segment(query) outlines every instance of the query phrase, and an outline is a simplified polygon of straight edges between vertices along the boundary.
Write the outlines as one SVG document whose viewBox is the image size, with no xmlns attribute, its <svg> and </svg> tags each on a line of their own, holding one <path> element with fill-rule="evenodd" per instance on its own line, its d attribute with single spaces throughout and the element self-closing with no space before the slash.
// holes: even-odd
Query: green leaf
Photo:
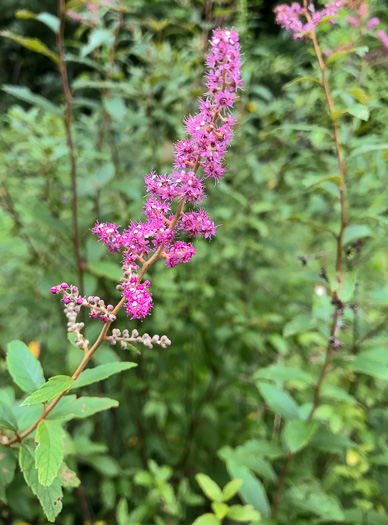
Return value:
<svg viewBox="0 0 388 525">
<path fill-rule="evenodd" d="M 69 389 L 74 382 L 74 381 L 71 377 L 63 375 L 60 375 L 52 377 L 37 390 L 25 399 L 21 406 L 26 406 L 45 402 L 50 400 Z"/>
<path fill-rule="evenodd" d="M 261 482 L 254 476 L 250 472 L 247 467 L 241 466 L 234 462 L 227 462 L 227 468 L 232 478 L 239 478 L 243 480 L 243 483 L 239 491 L 241 496 L 245 502 L 253 506 L 256 510 L 260 512 L 263 517 L 268 517 L 270 514 L 270 508 L 264 488 Z"/>
<path fill-rule="evenodd" d="M 331 119 L 334 121 L 338 120 L 342 116 L 347 112 L 343 110 L 333 110 L 331 114 Z"/>
<path fill-rule="evenodd" d="M 361 104 L 352 104 L 354 105 L 350 106 L 346 109 L 347 113 L 348 113 L 362 120 L 367 121 L 369 118 L 369 109 L 363 105 Z"/>
<path fill-rule="evenodd" d="M 50 413 L 46 419 L 58 419 L 69 420 L 75 418 L 86 418 L 98 412 L 119 406 L 118 401 L 109 398 L 91 397 L 82 397 L 78 398 L 74 395 L 69 395 L 61 399 L 58 404 Z"/>
<path fill-rule="evenodd" d="M 296 381 L 310 385 L 315 384 L 316 380 L 313 375 L 298 368 L 284 365 L 278 365 L 277 364 L 258 370 L 254 375 L 254 379 L 265 379 L 275 381 Z"/>
<path fill-rule="evenodd" d="M 360 373 L 364 374 L 369 375 L 378 379 L 388 380 L 388 366 L 379 361 L 368 358 L 361 355 L 356 357 L 351 361 L 344 361 L 344 365 L 353 370 Z"/>
<path fill-rule="evenodd" d="M 335 61 L 339 59 L 354 53 L 356 53 L 362 56 L 368 51 L 368 47 L 364 46 L 363 47 L 359 47 L 352 49 L 338 52 L 332 55 L 327 59 L 326 64 L 327 65 L 329 65 Z"/>
<path fill-rule="evenodd" d="M 105 379 L 113 375 L 122 371 L 130 369 L 137 366 L 137 363 L 129 362 L 115 362 L 101 365 L 94 368 L 83 371 L 78 378 L 71 387 L 71 389 L 82 387 Z"/>
<path fill-rule="evenodd" d="M 348 89 L 348 93 L 350 94 L 357 100 L 362 104 L 368 104 L 370 100 L 369 96 L 366 93 L 363 89 L 357 87 L 353 87 L 355 88 Z"/>
<path fill-rule="evenodd" d="M 99 454 L 95 456 L 87 456 L 87 462 L 95 468 L 99 472 L 106 477 L 114 477 L 120 475 L 120 466 L 117 461 L 113 458 L 109 456 L 103 456 Z"/>
<path fill-rule="evenodd" d="M 289 420 L 286 424 L 284 430 L 284 439 L 287 446 L 288 450 L 294 453 L 301 449 L 305 447 L 314 434 L 316 430 L 317 426 L 316 422 L 312 421 L 305 421 L 298 419 L 293 420 Z"/>
<path fill-rule="evenodd" d="M 283 332 L 283 337 L 289 337 L 298 333 L 307 331 L 314 328 L 315 323 L 311 316 L 306 314 L 300 314 L 287 323 L 284 327 Z"/>
<path fill-rule="evenodd" d="M 117 506 L 116 511 L 116 516 L 118 525 L 127 525 L 130 523 L 129 518 L 128 506 L 127 501 L 125 498 L 121 498 Z"/>
<path fill-rule="evenodd" d="M 77 337 L 75 333 L 76 332 L 68 332 L 67 334 L 67 338 L 69 342 L 71 345 L 79 350 L 80 350 L 80 348 L 76 343 Z"/>
<path fill-rule="evenodd" d="M 54 421 L 44 420 L 38 424 L 35 440 L 39 443 L 35 454 L 35 462 L 38 473 L 39 482 L 46 487 L 50 486 L 53 482 L 57 475 L 64 456 L 63 444 L 63 440 L 65 433 L 61 426 Z"/>
<path fill-rule="evenodd" d="M 59 21 L 58 17 L 46 12 L 42 12 L 37 15 L 37 20 L 41 21 L 43 23 L 48 27 L 55 33 L 59 32 L 60 21 Z"/>
<path fill-rule="evenodd" d="M 23 19 L 32 19 L 40 21 L 50 28 L 53 32 L 58 33 L 60 24 L 59 19 L 55 16 L 49 13 L 45 12 L 38 14 L 38 15 L 26 9 L 21 9 L 23 10 L 18 10 L 15 14 L 16 18 Z"/>
<path fill-rule="evenodd" d="M 28 88 L 24 87 L 8 85 L 3 85 L 2 88 L 3 91 L 19 99 L 31 104 L 44 110 L 54 115 L 59 118 L 63 118 L 63 112 L 60 106 L 52 104 L 51 102 L 42 96 L 34 93 Z"/>
<path fill-rule="evenodd" d="M 306 187 L 310 187 L 322 183 L 320 182 L 329 181 L 339 185 L 341 181 L 341 179 L 339 175 L 308 175 L 302 180 L 302 184 Z"/>
<path fill-rule="evenodd" d="M 44 55 L 51 59 L 54 63 L 58 65 L 60 61 L 58 55 L 50 50 L 43 42 L 38 39 L 34 38 L 23 37 L 15 34 L 7 30 L 2 30 L 4 31 L 0 31 L 0 36 L 11 39 L 12 40 L 26 48 L 37 53 Z"/>
<path fill-rule="evenodd" d="M 85 57 L 98 47 L 104 44 L 109 46 L 113 43 L 114 37 L 113 32 L 105 29 L 95 29 L 90 33 L 89 40 L 88 44 L 84 46 L 81 50 L 81 57 Z"/>
<path fill-rule="evenodd" d="M 353 224 L 348 226 L 345 231 L 343 237 L 343 244 L 346 244 L 355 240 L 365 237 L 371 236 L 373 233 L 371 229 L 367 225 L 357 224 Z"/>
<path fill-rule="evenodd" d="M 234 505 L 229 508 L 227 515 L 230 519 L 240 522 L 259 521 L 262 515 L 257 511 L 250 505 L 244 505 L 246 506 L 238 505 Z"/>
<path fill-rule="evenodd" d="M 313 77 L 307 76 L 301 76 L 303 77 L 299 77 L 285 84 L 282 88 L 283 90 L 287 89 L 293 85 L 297 84 L 298 83 L 308 82 L 312 82 L 322 86 L 321 82 L 317 79 Z"/>
<path fill-rule="evenodd" d="M 113 263 L 100 261 L 94 261 L 96 262 L 89 263 L 88 266 L 89 271 L 98 276 L 102 277 L 106 277 L 114 281 L 118 282 L 122 276 L 122 272 L 119 266 Z"/>
<path fill-rule="evenodd" d="M 335 454 L 343 454 L 345 450 L 350 448 L 353 446 L 353 442 L 348 438 L 340 434 L 338 435 L 331 432 L 322 427 L 314 434 L 310 442 L 310 446 L 323 451 Z"/>
<path fill-rule="evenodd" d="M 126 107 L 124 102 L 121 97 L 115 96 L 117 97 L 105 98 L 103 102 L 105 109 L 114 120 L 115 121 L 122 121 L 126 114 Z"/>
<path fill-rule="evenodd" d="M 243 481 L 242 479 L 232 479 L 223 489 L 223 501 L 227 501 L 231 499 L 240 489 L 242 485 Z"/>
<path fill-rule="evenodd" d="M 61 483 L 63 487 L 78 487 L 80 484 L 80 480 L 75 472 L 69 468 L 67 464 L 63 462 L 59 469 L 59 476 Z"/>
<path fill-rule="evenodd" d="M 80 180 L 78 196 L 82 197 L 95 194 L 99 190 L 107 184 L 114 176 L 115 172 L 115 168 L 113 162 L 106 162 L 100 166 L 98 170 L 89 177 L 85 177 Z"/>
<path fill-rule="evenodd" d="M 222 492 L 219 486 L 208 476 L 204 474 L 197 474 L 195 477 L 202 490 L 207 497 L 213 501 L 222 502 L 223 498 Z"/>
<path fill-rule="evenodd" d="M 45 381 L 42 368 L 40 362 L 34 357 L 25 344 L 21 341 L 16 340 L 9 343 L 7 347 L 7 362 L 10 373 L 15 383 L 25 392 L 31 393 L 41 386 Z"/>
<path fill-rule="evenodd" d="M 350 524 L 359 525 L 363 523 L 377 525 L 388 525 L 388 518 L 387 514 L 382 514 L 378 511 L 372 510 L 364 510 L 361 508 L 353 508 L 344 510 L 344 514 L 346 522 Z"/>
<path fill-rule="evenodd" d="M 17 420 L 11 408 L 7 405 L 4 402 L 0 401 L 0 429 L 5 429 L 9 430 L 14 431 L 14 432 L 18 430 L 18 427 Z"/>
<path fill-rule="evenodd" d="M 192 524 L 193 525 L 221 525 L 221 521 L 213 514 L 207 513 L 201 516 L 195 520 Z"/>
<path fill-rule="evenodd" d="M 15 473 L 15 469 L 17 460 L 13 449 L 6 447 L 0 444 L 0 500 L 6 503 L 6 497 L 5 490 L 7 486 L 11 483 L 14 477 Z"/>
<path fill-rule="evenodd" d="M 213 511 L 217 518 L 221 519 L 222 520 L 226 515 L 229 508 L 228 504 L 216 502 L 213 501 L 211 505 Z"/>
<path fill-rule="evenodd" d="M 270 408 L 277 414 L 279 414 L 285 418 L 288 419 L 298 418 L 299 416 L 298 406 L 291 396 L 277 387 L 271 384 L 258 381 L 256 384 L 265 401 Z"/>
<path fill-rule="evenodd" d="M 357 148 L 352 151 L 351 156 L 356 156 L 370 152 L 376 151 L 387 150 L 388 150 L 388 143 L 383 143 L 385 144 L 369 145 L 363 145 Z"/>
<path fill-rule="evenodd" d="M 27 484 L 38 498 L 48 521 L 54 522 L 56 517 L 60 512 L 62 508 L 62 500 L 63 494 L 60 479 L 57 477 L 53 482 L 50 487 L 45 487 L 39 483 L 38 471 L 35 467 L 34 453 L 26 444 L 21 444 L 19 451 L 19 464 Z"/>
</svg>

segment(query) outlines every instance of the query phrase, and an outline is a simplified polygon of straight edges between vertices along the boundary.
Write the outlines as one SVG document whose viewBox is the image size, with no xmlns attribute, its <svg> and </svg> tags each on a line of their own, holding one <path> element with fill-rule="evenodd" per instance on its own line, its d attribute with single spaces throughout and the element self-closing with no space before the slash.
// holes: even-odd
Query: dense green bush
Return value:
<svg viewBox="0 0 388 525">
<path fill-rule="evenodd" d="M 336 239 L 340 226 L 339 175 L 329 116 L 311 40 L 295 42 L 284 32 L 275 33 L 272 14 L 260 2 L 212 3 L 114 2 L 99 9 L 97 29 L 66 20 L 66 58 L 73 98 L 73 138 L 77 166 L 79 229 L 85 294 L 102 296 L 107 304 L 116 304 L 121 294 L 114 289 L 121 276 L 120 256 L 107 254 L 88 231 L 98 219 L 125 225 L 140 216 L 144 193 L 144 175 L 152 169 L 162 173 L 171 169 L 174 142 L 182 136 L 182 116 L 197 111 L 196 98 L 202 94 L 201 72 L 209 29 L 215 25 L 233 25 L 240 30 L 244 59 L 244 91 L 235 107 L 239 122 L 224 181 L 215 188 L 209 182 L 206 209 L 220 226 L 212 243 L 198 243 L 198 255 L 189 263 L 170 271 L 157 264 L 150 269 L 155 306 L 152 316 L 140 324 L 120 315 L 117 326 L 168 336 L 173 344 L 167 348 L 141 348 L 141 354 L 104 344 L 93 357 L 93 365 L 134 361 L 139 366 L 82 389 L 83 397 L 118 399 L 119 406 L 98 400 L 106 411 L 67 423 L 64 437 L 67 486 L 57 523 L 189 524 L 205 513 L 198 525 L 220 523 L 215 517 L 230 513 L 224 524 L 258 519 L 251 508 L 226 511 L 223 499 L 231 506 L 248 504 L 261 513 L 261 524 L 345 523 L 378 525 L 388 523 L 387 475 L 388 451 L 386 398 L 388 374 L 386 322 L 388 312 L 387 259 L 384 240 L 388 223 L 388 204 L 385 189 L 388 144 L 386 95 L 388 57 L 374 33 L 348 24 L 346 17 L 357 12 L 342 11 L 335 24 L 322 24 L 316 32 L 322 49 L 340 53 L 325 61 L 345 163 L 348 223 L 344 231 L 341 282 L 335 277 Z M 5 80 L 0 139 L 1 297 L 0 431 L 3 442 L 14 433 L 1 421 L 17 418 L 20 430 L 27 429 L 42 410 L 30 415 L 20 405 L 23 394 L 9 376 L 6 358 L 8 342 L 22 339 L 42 364 L 46 377 L 75 372 L 81 353 L 66 338 L 66 321 L 58 300 L 48 293 L 51 286 L 64 280 L 79 285 L 79 271 L 73 245 L 72 185 L 64 122 L 64 100 L 55 57 L 46 54 L 57 53 L 54 12 L 43 23 L 22 11 L 13 22 L 8 5 L 3 51 L 27 58 L 44 75 L 36 78 L 22 69 L 23 85 L 13 86 L 12 74 Z M 47 523 L 18 466 L 16 476 L 14 450 L 0 445 L 0 524 Z M 343 348 L 328 346 L 335 288 L 345 308 L 338 337 Z M 51 51 L 34 55 L 27 40 L 15 42 L 15 35 L 41 37 Z M 330 360 L 312 419 L 308 421 L 328 347 Z M 380 16 L 382 28 L 388 21 L 384 1 L 369 2 L 370 15 Z M 271 521 L 282 473 L 291 454 L 276 519 Z M 92 342 L 98 336 L 99 327 L 89 321 L 85 335 Z M 16 346 L 16 355 L 29 359 L 24 346 Z M 69 8 L 83 12 L 82 2 L 69 2 Z M 19 7 L 40 11 L 31 1 Z M 35 466 L 26 454 L 23 469 Z"/>
</svg>

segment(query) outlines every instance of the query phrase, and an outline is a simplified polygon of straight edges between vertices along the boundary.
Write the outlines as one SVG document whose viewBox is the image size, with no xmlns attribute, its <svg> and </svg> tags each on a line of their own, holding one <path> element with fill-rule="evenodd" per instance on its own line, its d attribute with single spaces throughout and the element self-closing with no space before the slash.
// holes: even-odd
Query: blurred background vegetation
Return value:
<svg viewBox="0 0 388 525">
<path fill-rule="evenodd" d="M 121 273 L 119 256 L 107 254 L 89 231 L 97 219 L 125 225 L 140 217 L 144 194 L 144 175 L 152 171 L 169 172 L 173 159 L 173 143 L 182 136 L 182 117 L 196 111 L 196 99 L 202 92 L 202 75 L 209 31 L 217 26 L 233 26 L 240 31 L 244 62 L 245 89 L 237 105 L 238 126 L 224 182 L 215 187 L 209 182 L 205 208 L 220 226 L 215 241 L 197 243 L 198 255 L 188 264 L 172 270 L 156 264 L 150 272 L 155 307 L 152 315 L 142 323 L 130 322 L 122 313 L 116 326 L 169 336 L 173 344 L 167 349 L 144 349 L 139 356 L 104 345 L 95 356 L 95 363 L 132 359 L 140 362 L 134 373 L 117 376 L 87 391 L 118 398 L 121 406 L 84 422 L 70 424 L 67 444 L 70 463 L 81 479 L 81 487 L 66 495 L 58 524 L 189 524 L 209 507 L 193 477 L 203 471 L 223 486 L 235 474 L 226 468 L 231 457 L 248 469 L 258 491 L 252 502 L 269 524 L 269 508 L 283 460 L 281 422 L 264 403 L 256 384 L 274 364 L 300 371 L 301 375 L 283 383 L 302 407 L 311 403 L 314 381 L 303 380 L 309 372 L 317 377 L 325 349 L 331 310 L 321 269 L 332 279 L 336 245 L 329 229 L 339 230 L 338 190 L 329 121 L 318 85 L 296 84 L 283 91 L 283 85 L 300 75 L 315 75 L 308 43 L 296 42 L 274 25 L 273 2 L 262 0 L 217 1 L 125 0 L 101 6 L 97 15 L 98 38 L 91 38 L 93 27 L 66 19 L 66 57 L 74 105 L 73 128 L 77 166 L 80 235 L 86 294 L 102 296 L 107 304 L 116 304 L 120 294 L 114 289 Z M 386 332 L 388 305 L 386 234 L 388 223 L 387 174 L 388 58 L 377 39 L 342 20 L 321 36 L 325 46 L 333 50 L 349 42 L 370 48 L 365 56 L 351 55 L 334 66 L 329 79 L 339 106 L 355 102 L 368 106 L 368 118 L 344 118 L 340 128 L 348 169 L 348 200 L 350 221 L 345 246 L 346 266 L 354 308 L 345 310 L 344 351 L 337 356 L 317 415 L 322 430 L 291 466 L 278 524 L 347 523 L 376 525 L 388 523 L 388 417 L 386 406 L 388 367 Z M 8 38 L 0 38 L 0 254 L 0 351 L 4 356 L 7 342 L 16 338 L 24 340 L 41 361 L 48 375 L 73 372 L 80 359 L 78 351 L 67 343 L 65 318 L 59 300 L 49 294 L 50 287 L 63 281 L 79 285 L 73 245 L 70 169 L 63 122 L 63 93 L 56 63 Z M 38 38 L 56 53 L 56 35 L 45 23 L 15 13 L 19 10 L 56 14 L 55 2 L 47 0 L 2 0 L 0 28 L 21 36 Z M 0 503 L 0 524 L 46 523 L 36 502 L 17 476 L 7 491 L 7 505 Z M 362 365 L 351 367 L 343 356 L 374 350 L 372 371 L 364 376 Z M 385 0 L 370 2 L 370 12 L 388 24 Z M 101 326 L 89 320 L 86 337 L 93 341 Z M 362 89 L 366 97 L 361 102 L 345 91 L 351 86 Z M 3 359 L 0 369 L 1 387 L 9 381 Z M 82 2 L 72 1 L 68 7 L 82 13 Z M 115 28 L 122 15 L 120 32 L 115 38 Z M 114 41 L 114 58 L 109 54 Z"/>
</svg>

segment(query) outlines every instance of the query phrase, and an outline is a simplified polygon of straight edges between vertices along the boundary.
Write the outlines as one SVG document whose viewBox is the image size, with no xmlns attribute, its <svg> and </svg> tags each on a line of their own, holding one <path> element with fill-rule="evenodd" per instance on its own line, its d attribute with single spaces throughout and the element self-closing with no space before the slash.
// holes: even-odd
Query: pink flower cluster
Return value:
<svg viewBox="0 0 388 525">
<path fill-rule="evenodd" d="M 293 2 L 290 6 L 285 4 L 276 7 L 274 11 L 276 15 L 276 23 L 289 32 L 293 34 L 294 40 L 303 39 L 307 38 L 308 31 L 315 30 L 324 17 L 328 17 L 336 16 L 338 12 L 343 6 L 343 0 L 334 0 L 327 3 L 322 11 L 315 11 L 313 4 L 310 4 L 309 10 L 312 22 L 311 23 L 304 21 L 301 17 L 305 17 L 305 10 L 303 6 L 296 2 Z"/>
<path fill-rule="evenodd" d="M 81 306 L 86 307 L 90 309 L 90 318 L 98 318 L 101 322 L 106 323 L 109 321 L 114 321 L 117 317 L 110 312 L 115 308 L 111 305 L 106 306 L 104 300 L 97 296 L 80 297 L 78 288 L 75 286 L 70 286 L 65 282 L 50 289 L 51 293 L 56 294 L 61 293 L 64 295 L 63 302 L 66 306 L 68 314 L 71 310 L 75 315 L 79 313 Z M 75 316 L 74 321 L 75 323 Z"/>
<path fill-rule="evenodd" d="M 149 291 L 150 281 L 147 280 L 142 283 L 137 283 L 137 276 L 133 276 L 124 286 L 123 294 L 127 301 L 125 304 L 126 311 L 128 316 L 132 315 L 131 319 L 142 319 L 149 314 L 152 307 L 152 295 Z"/>
<path fill-rule="evenodd" d="M 138 262 L 144 264 L 148 257 L 158 250 L 159 257 L 165 259 L 166 267 L 176 267 L 178 263 L 185 263 L 197 252 L 191 244 L 176 239 L 179 232 L 189 237 L 196 238 L 200 236 L 209 239 L 216 234 L 216 227 L 206 212 L 200 209 L 183 212 L 184 203 L 194 206 L 203 201 L 205 197 L 204 179 L 210 178 L 217 182 L 221 180 L 225 170 L 223 163 L 224 157 L 233 135 L 233 127 L 236 122 L 230 113 L 238 90 L 242 87 L 239 38 L 235 30 L 214 30 L 210 43 L 211 51 L 207 58 L 206 91 L 204 98 L 199 101 L 200 110 L 197 115 L 189 117 L 184 121 L 186 136 L 175 145 L 175 162 L 172 173 L 162 175 L 152 172 L 145 178 L 148 199 L 144 206 L 145 222 L 134 221 L 121 232 L 115 223 L 97 223 L 91 231 L 97 235 L 99 242 L 106 245 L 110 252 L 122 252 L 124 259 L 124 267 L 132 272 L 138 269 Z M 133 273 L 123 288 L 123 293 L 127 300 L 125 307 L 132 319 L 142 319 L 149 313 L 152 306 L 152 297 L 148 289 L 149 285 L 148 280 L 143 284 L 137 283 L 137 275 Z M 173 201 L 179 201 L 178 211 L 172 212 Z M 201 167 L 202 175 L 197 174 Z"/>
<path fill-rule="evenodd" d="M 384 31 L 381 30 L 377 32 L 377 38 L 380 40 L 384 47 L 385 51 L 387 51 L 388 53 L 388 34 Z"/>
<path fill-rule="evenodd" d="M 343 0 L 334 0 L 327 3 L 322 11 L 316 11 L 312 3 L 309 4 L 309 13 L 311 18 L 311 22 L 307 21 L 305 8 L 301 4 L 294 2 L 290 5 L 283 4 L 278 6 L 274 9 L 276 16 L 276 22 L 283 28 L 292 34 L 294 40 L 306 39 L 309 35 L 309 31 L 314 31 L 324 17 L 335 17 L 339 11 L 345 4 Z M 353 27 L 357 27 L 364 23 L 367 30 L 372 31 L 380 24 L 380 19 L 376 17 L 368 19 L 369 5 L 363 1 L 356 11 L 354 16 L 347 16 L 346 20 L 349 25 Z M 388 34 L 380 29 L 376 35 L 383 45 L 386 52 L 388 50 Z M 334 52 L 327 50 L 325 54 L 329 56 Z M 336 21 L 331 18 L 331 22 Z"/>
</svg>

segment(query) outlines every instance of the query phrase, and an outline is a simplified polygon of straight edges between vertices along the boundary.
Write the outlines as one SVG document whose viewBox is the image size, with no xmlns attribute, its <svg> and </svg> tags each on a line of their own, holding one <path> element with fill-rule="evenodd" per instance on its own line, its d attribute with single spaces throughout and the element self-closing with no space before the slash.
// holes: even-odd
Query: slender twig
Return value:
<svg viewBox="0 0 388 525">
<path fill-rule="evenodd" d="M 310 35 L 321 73 L 322 83 L 330 116 L 332 120 L 333 132 L 333 136 L 340 175 L 340 182 L 339 186 L 340 194 L 340 227 L 339 232 L 336 236 L 337 246 L 335 268 L 337 275 L 337 280 L 339 280 L 342 269 L 343 253 L 343 235 L 347 225 L 346 202 L 345 185 L 346 187 L 346 174 L 345 165 L 342 158 L 342 154 L 339 136 L 338 120 L 334 118 L 334 106 L 328 83 L 326 73 L 326 67 L 319 46 L 315 30 L 311 29 Z M 313 405 L 307 419 L 311 420 L 320 404 L 321 391 L 323 383 L 330 367 L 332 354 L 332 338 L 336 336 L 338 330 L 339 308 L 340 307 L 336 306 L 330 331 L 330 337 L 327 346 L 324 361 L 314 391 Z M 271 515 L 272 519 L 276 519 L 277 515 L 282 499 L 283 489 L 292 459 L 294 454 L 288 451 L 284 465 L 278 480 Z M 308 8 L 308 0 L 304 0 L 305 16 L 308 22 L 313 26 L 311 17 Z"/>
<path fill-rule="evenodd" d="M 77 180 L 77 175 L 76 158 L 74 148 L 74 144 L 71 126 L 72 120 L 72 96 L 69 84 L 65 57 L 64 38 L 65 18 L 66 14 L 65 9 L 65 0 L 58 0 L 58 17 L 60 21 L 60 25 L 57 37 L 57 41 L 59 57 L 59 69 L 65 101 L 64 121 L 70 166 L 72 198 L 73 234 L 73 242 L 78 271 L 79 288 L 82 295 L 84 294 L 84 263 L 81 256 L 80 247 L 78 217 Z"/>
</svg>

